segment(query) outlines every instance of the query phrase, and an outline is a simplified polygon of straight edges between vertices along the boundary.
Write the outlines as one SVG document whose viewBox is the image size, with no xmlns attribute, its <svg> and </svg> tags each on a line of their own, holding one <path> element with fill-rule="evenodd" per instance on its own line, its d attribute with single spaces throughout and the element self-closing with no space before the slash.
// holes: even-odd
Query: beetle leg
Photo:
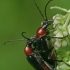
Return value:
<svg viewBox="0 0 70 70">
<path fill-rule="evenodd" d="M 70 67 L 70 65 L 64 61 L 62 60 L 53 60 L 59 62 L 63 62 L 65 64 Z"/>
</svg>

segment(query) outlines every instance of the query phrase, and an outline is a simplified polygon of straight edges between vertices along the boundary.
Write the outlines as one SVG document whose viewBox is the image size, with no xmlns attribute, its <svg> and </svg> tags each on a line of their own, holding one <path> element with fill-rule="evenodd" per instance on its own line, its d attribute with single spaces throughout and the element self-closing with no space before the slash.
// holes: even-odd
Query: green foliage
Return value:
<svg viewBox="0 0 70 70">
<path fill-rule="evenodd" d="M 55 38 L 53 41 L 55 42 L 53 42 L 54 44 L 53 45 L 54 45 L 54 47 L 57 50 L 57 57 L 58 57 L 58 60 L 61 60 L 62 59 L 64 62 L 58 62 L 57 70 L 62 70 L 63 69 L 63 70 L 70 70 L 70 46 L 69 45 L 70 45 L 69 41 L 70 42 L 70 10 L 66 10 L 67 9 L 61 8 L 61 7 L 57 7 L 57 6 L 51 7 L 53 9 L 55 8 L 55 9 L 58 9 L 61 10 L 67 13 L 65 15 L 57 14 L 55 16 L 53 16 L 54 22 L 53 22 L 53 28 L 56 28 L 53 30 L 53 36 L 58 38 Z M 67 48 L 69 48 L 68 50 Z M 67 64 L 69 64 L 67 65 Z M 69 66 L 68 66 L 69 65 Z"/>
</svg>

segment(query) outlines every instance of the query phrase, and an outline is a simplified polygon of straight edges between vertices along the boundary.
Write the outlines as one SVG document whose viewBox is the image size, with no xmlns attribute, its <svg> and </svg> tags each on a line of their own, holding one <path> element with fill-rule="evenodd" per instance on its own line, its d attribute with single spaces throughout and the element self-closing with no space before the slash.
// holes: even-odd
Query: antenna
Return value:
<svg viewBox="0 0 70 70">
<path fill-rule="evenodd" d="M 42 17 L 46 22 L 48 19 L 47 20 L 46 9 L 48 5 L 52 0 L 49 0 L 46 5 L 45 8 L 45 19 L 43 15 L 36 2 L 36 0 L 34 0 L 34 2 L 36 6 Z"/>
<path fill-rule="evenodd" d="M 9 42 L 14 42 L 26 40 L 27 39 L 18 39 L 16 40 L 9 40 L 5 42 L 4 41 L 4 45 Z"/>
<path fill-rule="evenodd" d="M 34 0 L 34 2 L 39 12 L 44 20 L 45 20 L 44 16 L 43 15 L 36 2 L 36 0 Z"/>
<path fill-rule="evenodd" d="M 23 33 L 27 33 L 26 32 L 22 32 L 22 36 L 24 37 L 24 39 L 20 39 L 14 40 L 9 40 L 5 42 L 4 41 L 4 45 L 9 42 L 15 42 L 19 41 L 28 40 L 26 41 L 30 40 L 30 39 L 24 36 Z"/>
<path fill-rule="evenodd" d="M 27 40 L 31 40 L 23 35 L 23 34 L 27 32 L 22 32 L 22 34 L 21 35 Z"/>
<path fill-rule="evenodd" d="M 48 18 L 47 20 L 46 9 L 47 7 L 50 2 L 54 0 L 49 0 L 46 5 L 45 8 L 45 19 L 47 22 Z"/>
</svg>

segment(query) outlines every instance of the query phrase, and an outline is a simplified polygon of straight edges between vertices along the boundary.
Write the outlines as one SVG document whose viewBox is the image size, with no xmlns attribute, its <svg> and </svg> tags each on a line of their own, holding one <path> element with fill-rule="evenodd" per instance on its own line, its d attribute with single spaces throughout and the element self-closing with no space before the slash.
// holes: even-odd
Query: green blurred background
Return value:
<svg viewBox="0 0 70 70">
<path fill-rule="evenodd" d="M 8 44 L 4 45 L 4 42 L 8 40 L 18 39 L 22 39 L 23 37 L 22 38 L 21 33 L 24 31 L 28 33 L 26 34 L 25 35 L 30 38 L 32 36 L 35 34 L 37 29 L 40 25 L 40 24 L 43 20 L 35 5 L 33 0 L 0 0 L 0 70 L 34 70 L 34 68 L 27 62 L 26 57 L 23 51 L 24 46 L 25 48 L 26 42 L 27 41 L 14 42 L 6 43 Z M 48 5 L 47 9 L 47 13 L 48 19 L 52 19 L 52 16 L 56 14 L 57 13 L 65 14 L 64 13 L 64 12 L 57 10 L 50 10 L 50 7 L 53 6 L 58 6 L 68 9 L 70 8 L 70 0 L 54 0 Z M 43 14 L 44 14 L 44 7 L 46 4 L 48 0 L 37 0 L 37 3 Z"/>
</svg>

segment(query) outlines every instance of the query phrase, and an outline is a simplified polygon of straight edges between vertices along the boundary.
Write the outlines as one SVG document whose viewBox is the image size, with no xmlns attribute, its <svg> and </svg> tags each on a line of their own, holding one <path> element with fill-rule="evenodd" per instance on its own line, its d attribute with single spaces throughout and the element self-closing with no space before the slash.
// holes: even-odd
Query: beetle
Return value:
<svg viewBox="0 0 70 70">
<path fill-rule="evenodd" d="M 52 39 L 50 38 L 57 38 L 61 39 L 66 37 L 68 36 L 62 37 L 54 37 L 48 36 L 49 32 L 50 31 L 46 28 L 53 23 L 53 20 L 48 20 L 46 14 L 46 8 L 48 5 L 52 0 L 49 0 L 46 5 L 45 8 L 45 19 L 39 8 L 35 0 L 34 1 L 34 2 L 37 8 L 44 20 L 42 23 L 42 25 L 37 29 L 36 34 L 36 35 L 31 38 L 28 38 L 24 36 L 24 33 L 26 32 L 22 32 L 22 36 L 23 36 L 26 41 L 27 39 L 27 41 L 26 45 L 24 49 L 24 53 L 26 54 L 26 57 L 28 61 L 35 69 L 36 70 L 52 70 L 56 69 L 57 65 L 57 62 L 63 62 L 67 65 L 70 66 L 70 65 L 69 65 L 62 60 L 57 60 L 57 56 L 56 52 L 54 48 L 51 44 L 50 40 Z M 14 41 L 13 42 L 16 40 L 8 40 L 10 41 L 6 41 L 4 44 L 8 42 Z M 20 39 L 17 41 L 21 41 L 24 39 Z"/>
<path fill-rule="evenodd" d="M 37 70 L 54 70 L 57 66 L 57 62 L 63 62 L 67 65 L 70 66 L 70 65 L 69 65 L 62 60 L 57 60 L 57 57 L 56 52 L 53 46 L 51 45 L 50 44 L 50 39 L 53 38 L 57 38 L 61 39 L 66 37 L 68 36 L 60 37 L 54 37 L 48 36 L 49 32 L 50 31 L 46 28 L 53 23 L 53 20 L 48 20 L 46 14 L 46 8 L 48 5 L 52 0 L 49 0 L 45 7 L 45 19 L 39 8 L 37 5 L 36 1 L 35 4 L 40 13 L 44 20 L 42 24 L 42 26 L 37 29 L 36 34 L 33 38 L 30 39 L 24 36 L 23 33 L 25 32 L 22 32 L 22 36 L 26 39 L 27 39 L 27 43 L 24 49 L 24 53 L 26 54 L 27 58 L 27 59 L 32 66 Z"/>
<path fill-rule="evenodd" d="M 53 49 L 53 47 L 48 45 L 45 39 L 46 39 L 46 35 L 48 34 L 48 30 L 46 28 L 54 21 L 48 21 L 47 18 L 46 13 L 46 9 L 47 5 L 53 0 L 49 0 L 45 7 L 45 19 L 39 8 L 37 5 L 37 2 L 36 4 L 35 0 L 34 1 L 36 6 L 38 9 L 40 13 L 44 20 L 44 22 L 43 22 L 41 27 L 39 27 L 36 33 L 36 36 L 34 38 L 30 39 L 24 36 L 23 33 L 25 32 L 22 32 L 22 36 L 26 39 L 27 39 L 27 43 L 24 49 L 24 53 L 26 54 L 27 58 L 27 59 L 32 66 L 37 70 L 54 70 L 53 67 L 54 69 L 57 65 L 57 62 L 56 62 L 52 60 L 56 60 L 56 56 L 54 52 L 52 51 Z M 49 38 L 48 36 L 47 40 L 48 42 Z M 32 46 L 33 44 L 33 48 Z"/>
</svg>

